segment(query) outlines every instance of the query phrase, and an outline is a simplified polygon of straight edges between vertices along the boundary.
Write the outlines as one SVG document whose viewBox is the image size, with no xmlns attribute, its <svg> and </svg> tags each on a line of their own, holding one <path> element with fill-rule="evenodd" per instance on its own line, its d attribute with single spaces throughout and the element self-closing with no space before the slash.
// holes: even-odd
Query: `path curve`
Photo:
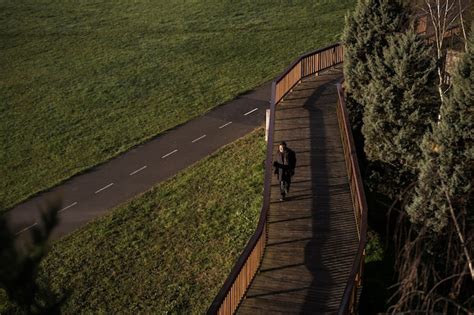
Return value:
<svg viewBox="0 0 474 315">
<path fill-rule="evenodd" d="M 265 120 L 265 110 L 269 107 L 271 83 L 267 83 L 249 92 L 241 95 L 229 102 L 213 109 L 207 113 L 184 124 L 167 131 L 146 143 L 133 148 L 111 160 L 72 178 L 61 184 L 37 195 L 13 208 L 5 214 L 11 228 L 21 239 L 29 236 L 27 232 L 40 221 L 41 209 L 47 206 L 50 201 L 61 200 L 60 221 L 51 236 L 54 240 L 72 232 L 124 202 L 145 191 L 214 152 L 223 146 L 232 142 L 261 126 Z"/>
</svg>

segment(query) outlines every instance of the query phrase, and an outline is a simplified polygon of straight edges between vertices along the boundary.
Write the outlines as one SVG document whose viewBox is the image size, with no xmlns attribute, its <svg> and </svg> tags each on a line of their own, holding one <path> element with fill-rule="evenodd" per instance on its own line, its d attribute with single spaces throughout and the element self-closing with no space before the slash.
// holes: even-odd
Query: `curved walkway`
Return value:
<svg viewBox="0 0 474 315">
<path fill-rule="evenodd" d="M 268 221 L 268 241 L 262 264 L 237 312 L 241 314 L 308 314 L 337 313 L 358 247 L 358 238 L 347 173 L 336 112 L 337 96 L 336 84 L 343 75 L 340 66 L 324 73 L 319 76 L 303 80 L 276 108 L 274 151 L 281 140 L 286 142 L 297 154 L 297 166 L 288 201 L 278 203 L 279 187 L 277 180 L 273 178 L 271 193 L 272 202 L 270 206 Z"/>
<path fill-rule="evenodd" d="M 59 224 L 54 231 L 52 237 L 56 239 L 73 231 L 104 214 L 112 208 L 149 189 L 155 185 L 214 152 L 221 147 L 234 141 L 260 126 L 265 120 L 265 111 L 269 106 L 271 84 L 267 83 L 251 92 L 246 93 L 223 105 L 217 107 L 206 114 L 161 134 L 154 139 L 123 154 L 82 174 L 73 177 L 62 184 L 38 195 L 16 206 L 6 214 L 10 227 L 20 238 L 27 237 L 27 231 L 39 223 L 40 217 L 40 208 L 46 206 L 48 202 L 58 199 L 62 201 Z"/>
</svg>

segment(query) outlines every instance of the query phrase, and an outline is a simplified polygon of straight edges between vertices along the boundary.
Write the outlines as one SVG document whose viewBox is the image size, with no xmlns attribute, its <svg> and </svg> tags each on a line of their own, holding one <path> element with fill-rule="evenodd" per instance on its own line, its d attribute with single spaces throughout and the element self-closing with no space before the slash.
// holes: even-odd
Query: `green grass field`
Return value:
<svg viewBox="0 0 474 315">
<path fill-rule="evenodd" d="M 70 295 L 62 309 L 63 314 L 92 313 L 114 314 L 119 313 L 148 313 L 203 314 L 209 306 L 256 227 L 262 201 L 265 148 L 263 130 L 259 129 L 216 153 L 131 201 L 115 209 L 110 213 L 56 243 L 44 261 L 40 275 L 49 279 L 54 292 L 61 294 L 70 290 Z M 5 305 L 0 310 L 1 315 L 6 311 Z"/>
<path fill-rule="evenodd" d="M 337 41 L 342 28 L 345 12 L 353 6 L 354 0 L 224 1 L 220 0 L 94 1 L 57 1 L 35 0 L 15 1 L 3 0 L 0 6 L 0 209 L 7 209 L 35 193 L 50 187 L 90 167 L 106 160 L 170 128 L 199 115 L 239 94 L 273 78 L 301 53 Z"/>
</svg>

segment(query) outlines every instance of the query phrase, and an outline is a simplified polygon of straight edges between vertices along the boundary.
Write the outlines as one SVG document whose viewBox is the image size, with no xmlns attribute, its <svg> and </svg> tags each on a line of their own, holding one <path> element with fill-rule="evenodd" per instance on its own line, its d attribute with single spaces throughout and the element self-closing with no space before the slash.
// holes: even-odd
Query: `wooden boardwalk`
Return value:
<svg viewBox="0 0 474 315">
<path fill-rule="evenodd" d="M 280 141 L 286 141 L 289 147 L 296 152 L 297 165 L 288 200 L 284 202 L 279 202 L 279 183 L 273 178 L 271 193 L 271 202 L 268 220 L 268 241 L 261 267 L 237 311 L 240 314 L 320 314 L 337 312 L 359 244 L 347 173 L 336 112 L 337 92 L 335 84 L 342 78 L 341 67 L 329 69 L 317 77 L 305 79 L 277 106 L 275 125 L 274 153 Z"/>
</svg>

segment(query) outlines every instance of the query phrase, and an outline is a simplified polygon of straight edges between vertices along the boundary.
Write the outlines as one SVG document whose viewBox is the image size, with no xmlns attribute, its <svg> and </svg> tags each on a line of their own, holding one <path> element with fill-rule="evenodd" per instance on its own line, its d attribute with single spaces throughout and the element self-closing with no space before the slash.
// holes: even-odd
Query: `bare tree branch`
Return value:
<svg viewBox="0 0 474 315">
<path fill-rule="evenodd" d="M 437 67 L 438 79 L 438 93 L 442 104 L 445 104 L 445 99 L 446 91 L 444 91 L 443 87 L 446 82 L 443 69 L 442 68 L 442 61 L 444 57 L 445 43 L 447 37 L 453 36 L 458 20 L 460 20 L 460 25 L 464 38 L 465 49 L 467 50 L 467 38 L 464 25 L 464 20 L 462 14 L 463 10 L 461 0 L 455 1 L 457 0 L 424 0 L 425 5 L 422 9 L 430 18 L 433 29 L 434 45 L 436 48 Z M 458 9 L 456 4 L 460 7 Z"/>
<path fill-rule="evenodd" d="M 471 276 L 471 278 L 474 282 L 474 270 L 471 258 L 468 251 L 464 241 L 464 238 L 459 227 L 459 226 L 458 222 L 454 213 L 454 210 L 452 206 L 451 200 L 445 185 L 443 181 L 441 181 L 443 188 L 444 191 L 447 199 L 451 217 L 453 220 L 457 233 L 465 254 L 469 268 Z"/>
<path fill-rule="evenodd" d="M 464 273 L 460 273 L 454 274 L 450 276 L 443 279 L 433 286 L 433 287 L 426 295 L 424 301 L 427 301 L 429 296 L 433 293 L 438 286 L 446 282 L 447 281 L 459 276 L 462 276 L 468 273 L 462 272 Z"/>
<path fill-rule="evenodd" d="M 468 52 L 468 43 L 467 36 L 464 23 L 463 13 L 466 8 L 462 8 L 462 5 L 461 0 L 458 0 L 459 9 L 459 13 L 460 21 L 461 26 L 464 39 L 465 52 Z"/>
</svg>

